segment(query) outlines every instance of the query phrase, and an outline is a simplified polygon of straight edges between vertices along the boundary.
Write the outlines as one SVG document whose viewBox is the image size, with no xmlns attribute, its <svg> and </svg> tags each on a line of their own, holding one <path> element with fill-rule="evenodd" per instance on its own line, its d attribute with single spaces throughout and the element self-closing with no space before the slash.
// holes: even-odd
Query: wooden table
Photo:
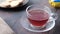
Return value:
<svg viewBox="0 0 60 34">
<path fill-rule="evenodd" d="M 6 22 L 14 31 L 16 34 L 60 34 L 60 17 L 59 19 L 60 15 L 60 9 L 55 9 L 50 6 L 48 2 L 48 0 L 29 0 L 29 1 L 25 6 L 21 7 L 18 8 L 13 10 L 9 9 L 5 10 L 5 9 L 0 8 L 0 17 L 2 17 Z M 28 5 L 32 5 L 33 4 L 41 4 L 46 5 L 50 7 L 52 11 L 54 10 L 57 14 L 58 12 L 58 16 L 59 16 L 57 20 L 56 19 L 56 24 L 54 28 L 51 30 L 47 32 L 41 33 L 36 33 L 25 30 L 21 25 L 20 22 L 21 17 L 25 14 L 26 11 L 25 10 Z M 20 8 L 21 8 L 21 9 L 20 10 Z"/>
</svg>

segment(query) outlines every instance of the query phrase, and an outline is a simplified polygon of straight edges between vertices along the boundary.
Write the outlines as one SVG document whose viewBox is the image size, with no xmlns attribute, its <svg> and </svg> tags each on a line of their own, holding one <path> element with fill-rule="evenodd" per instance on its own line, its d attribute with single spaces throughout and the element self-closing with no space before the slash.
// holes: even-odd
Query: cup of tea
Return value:
<svg viewBox="0 0 60 34">
<path fill-rule="evenodd" d="M 51 17 L 55 19 L 52 20 L 56 20 L 57 17 L 56 16 L 54 12 L 53 14 L 49 7 L 42 5 L 30 5 L 32 6 L 28 6 L 26 10 L 27 16 L 27 18 L 31 27 L 35 29 L 41 29 L 45 27 L 46 27 L 47 23 L 48 24 Z M 53 16 L 55 17 L 52 17 Z"/>
</svg>

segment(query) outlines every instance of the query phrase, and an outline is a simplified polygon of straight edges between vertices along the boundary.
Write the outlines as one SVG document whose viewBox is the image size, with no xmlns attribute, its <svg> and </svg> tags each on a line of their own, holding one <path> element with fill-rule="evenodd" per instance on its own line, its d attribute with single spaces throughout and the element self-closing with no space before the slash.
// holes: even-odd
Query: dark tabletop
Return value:
<svg viewBox="0 0 60 34">
<path fill-rule="evenodd" d="M 59 19 L 60 15 L 60 9 L 56 9 L 50 6 L 48 2 L 48 0 L 29 0 L 29 2 L 25 5 L 22 7 L 17 8 L 13 9 L 8 9 L 0 8 L 0 17 L 2 17 L 6 22 L 13 30 L 16 34 L 60 34 L 60 17 Z M 51 30 L 47 32 L 41 33 L 36 33 L 28 31 L 21 26 L 20 21 L 21 17 L 25 15 L 24 14 L 27 12 L 25 10 L 27 6 L 32 5 L 33 4 L 41 4 L 49 6 L 51 9 L 53 11 L 57 13 L 59 17 L 58 18 L 56 21 L 56 23 L 55 27 Z"/>
</svg>

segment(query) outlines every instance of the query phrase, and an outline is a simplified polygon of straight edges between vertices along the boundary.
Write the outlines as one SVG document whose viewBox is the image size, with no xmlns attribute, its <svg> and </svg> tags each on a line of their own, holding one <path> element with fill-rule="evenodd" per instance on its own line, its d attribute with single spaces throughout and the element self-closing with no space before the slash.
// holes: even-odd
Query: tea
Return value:
<svg viewBox="0 0 60 34">
<path fill-rule="evenodd" d="M 42 10 L 29 10 L 29 14 L 31 15 L 28 15 L 28 19 L 31 24 L 35 26 L 42 26 L 46 24 L 49 18 L 49 14 L 46 12 Z"/>
</svg>

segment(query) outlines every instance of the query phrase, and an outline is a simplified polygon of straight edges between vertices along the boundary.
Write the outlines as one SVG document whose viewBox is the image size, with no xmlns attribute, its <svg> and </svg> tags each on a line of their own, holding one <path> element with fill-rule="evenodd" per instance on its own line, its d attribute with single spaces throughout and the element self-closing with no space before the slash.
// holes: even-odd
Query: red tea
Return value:
<svg viewBox="0 0 60 34">
<path fill-rule="evenodd" d="M 32 25 L 37 26 L 42 26 L 47 23 L 47 22 L 49 18 L 49 14 L 46 12 L 42 10 L 30 10 L 29 13 L 31 15 L 28 15 L 28 19 Z"/>
</svg>

